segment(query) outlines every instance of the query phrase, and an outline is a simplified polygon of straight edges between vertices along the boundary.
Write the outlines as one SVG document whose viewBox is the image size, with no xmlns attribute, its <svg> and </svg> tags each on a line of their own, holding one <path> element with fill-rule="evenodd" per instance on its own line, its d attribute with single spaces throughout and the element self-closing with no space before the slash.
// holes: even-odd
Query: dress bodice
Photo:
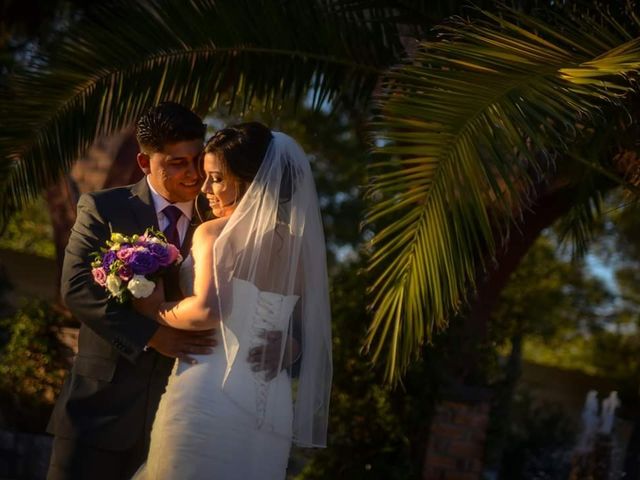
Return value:
<svg viewBox="0 0 640 480">
<path fill-rule="evenodd" d="M 286 371 L 282 370 L 275 379 L 267 380 L 264 371 L 254 372 L 247 358 L 252 347 L 261 346 L 265 344 L 264 333 L 268 331 L 281 331 L 284 338 L 288 333 L 291 316 L 299 297 L 295 295 L 283 295 L 258 289 L 253 283 L 234 277 L 228 287 L 224 291 L 221 324 L 216 333 L 219 342 L 212 355 L 196 355 L 198 362 L 207 365 L 218 373 L 210 375 L 210 380 L 214 382 L 217 377 L 218 386 L 244 411 L 254 418 L 258 429 L 267 423 L 274 430 L 276 420 L 269 415 L 270 405 L 284 402 L 290 404 L 291 394 Z M 189 254 L 184 260 L 179 271 L 180 287 L 185 296 L 193 295 L 195 274 L 193 257 Z M 176 373 L 180 374 L 192 367 L 187 363 L 179 363 Z M 280 358 L 281 362 L 284 352 L 284 341 L 281 346 Z"/>
<path fill-rule="evenodd" d="M 293 417 L 291 380 L 284 369 L 274 379 L 267 380 L 263 372 L 253 372 L 247 359 L 248 349 L 265 341 L 259 334 L 262 330 L 287 330 L 290 317 L 297 298 L 261 291 L 252 283 L 233 278 L 230 282 L 224 317 L 217 331 L 218 343 L 211 355 L 191 355 L 198 360 L 195 364 L 177 361 L 154 420 L 148 459 L 135 476 L 134 480 L 209 480 L 213 478 L 231 480 L 284 479 L 291 445 Z M 194 264 L 192 256 L 187 256 L 179 271 L 181 288 L 186 295 L 193 294 Z"/>
<path fill-rule="evenodd" d="M 222 328 L 227 364 L 222 388 L 236 403 L 239 407 L 254 416 L 258 429 L 266 424 L 268 429 L 281 430 L 275 425 L 279 422 L 272 415 L 278 410 L 273 406 L 279 403 L 291 403 L 290 381 L 283 369 L 275 379 L 267 380 L 264 371 L 255 372 L 246 360 L 252 347 L 264 345 L 265 340 L 263 334 L 268 331 L 281 331 L 284 338 L 287 334 L 292 313 L 299 297 L 294 295 L 285 295 L 259 290 L 253 283 L 240 279 L 232 278 L 232 307 L 223 320 Z M 281 345 L 280 362 L 283 358 L 285 341 Z"/>
</svg>

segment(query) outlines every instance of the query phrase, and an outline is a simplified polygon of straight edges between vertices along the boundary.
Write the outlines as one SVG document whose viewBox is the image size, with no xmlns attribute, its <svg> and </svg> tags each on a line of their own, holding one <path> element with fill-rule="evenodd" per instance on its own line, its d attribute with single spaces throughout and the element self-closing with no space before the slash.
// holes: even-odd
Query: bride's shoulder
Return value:
<svg viewBox="0 0 640 480">
<path fill-rule="evenodd" d="M 219 236 L 227 222 L 228 218 L 218 218 L 204 222 L 197 227 L 194 233 L 194 240 L 207 241 L 213 242 Z"/>
</svg>

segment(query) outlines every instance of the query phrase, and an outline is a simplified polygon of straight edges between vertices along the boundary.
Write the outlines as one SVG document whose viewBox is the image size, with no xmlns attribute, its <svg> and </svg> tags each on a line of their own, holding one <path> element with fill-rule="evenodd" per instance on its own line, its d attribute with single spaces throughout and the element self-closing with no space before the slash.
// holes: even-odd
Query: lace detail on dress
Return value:
<svg viewBox="0 0 640 480">
<path fill-rule="evenodd" d="M 266 292 L 260 292 L 257 298 L 256 305 L 251 322 L 250 330 L 252 335 L 251 347 L 258 347 L 263 346 L 265 341 L 264 336 L 265 332 L 279 329 L 279 316 L 282 309 L 283 298 L 285 297 Z M 266 380 L 264 371 L 253 371 L 252 373 L 256 388 L 256 425 L 259 430 L 263 426 L 265 418 L 270 381 Z"/>
<path fill-rule="evenodd" d="M 265 433 L 275 432 L 291 437 L 291 422 L 286 419 L 291 408 L 291 384 L 286 370 L 280 369 L 274 377 L 268 380 L 264 370 L 254 371 L 255 364 L 248 361 L 251 349 L 265 344 L 264 332 L 273 331 L 281 332 L 283 337 L 288 336 L 291 317 L 299 297 L 295 295 L 282 295 L 278 293 L 260 290 L 254 283 L 233 277 L 231 292 L 233 300 L 227 303 L 232 306 L 221 322 L 221 328 L 227 364 L 222 382 L 222 389 L 238 407 L 248 414 L 252 427 Z M 280 348 L 278 365 L 281 365 L 284 352 L 284 341 Z"/>
</svg>

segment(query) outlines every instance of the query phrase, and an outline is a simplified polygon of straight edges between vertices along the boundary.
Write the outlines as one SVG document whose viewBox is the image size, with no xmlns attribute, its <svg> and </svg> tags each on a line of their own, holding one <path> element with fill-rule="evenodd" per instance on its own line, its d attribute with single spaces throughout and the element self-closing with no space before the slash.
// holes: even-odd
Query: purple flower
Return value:
<svg viewBox="0 0 640 480">
<path fill-rule="evenodd" d="M 124 265 L 118 269 L 118 276 L 124 281 L 128 281 L 132 278 L 134 274 L 132 268 L 128 265 Z"/>
<path fill-rule="evenodd" d="M 134 274 L 144 275 L 155 272 L 159 268 L 159 263 L 155 256 L 146 248 L 137 248 L 131 255 L 128 260 L 128 264 L 132 270 Z"/>
<path fill-rule="evenodd" d="M 102 261 L 102 265 L 105 270 L 108 271 L 111 265 L 117 258 L 116 252 L 110 250 L 104 254 Z"/>
<path fill-rule="evenodd" d="M 171 264 L 175 260 L 174 256 L 169 248 L 165 245 L 158 243 L 152 243 L 148 245 L 149 251 L 155 256 L 158 262 L 162 266 L 167 266 Z"/>
</svg>

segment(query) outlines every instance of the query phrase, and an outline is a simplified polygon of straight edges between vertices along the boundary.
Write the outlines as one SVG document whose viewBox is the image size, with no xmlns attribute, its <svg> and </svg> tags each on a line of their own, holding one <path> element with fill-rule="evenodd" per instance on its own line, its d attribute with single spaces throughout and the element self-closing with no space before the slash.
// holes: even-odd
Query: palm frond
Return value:
<svg viewBox="0 0 640 480">
<path fill-rule="evenodd" d="M 48 54 L 35 57 L 32 65 L 12 80 L 8 94 L 0 100 L 1 121 L 0 158 L 9 173 L 0 180 L 0 201 L 20 206 L 56 179 L 97 136 L 111 133 L 131 124 L 143 110 L 161 100 L 179 101 L 203 115 L 226 95 L 230 100 L 229 108 L 245 108 L 252 98 L 259 97 L 268 105 L 277 106 L 286 101 L 298 101 L 313 90 L 315 105 L 321 105 L 338 93 L 364 103 L 370 96 L 379 75 L 393 61 L 402 47 L 393 33 L 393 25 L 370 25 L 322 8 L 322 2 L 214 0 L 166 1 L 143 0 L 112 5 L 64 32 Z M 245 105 L 233 104 L 238 97 L 244 98 Z"/>
<path fill-rule="evenodd" d="M 572 255 L 576 258 L 581 258 L 586 254 L 588 246 L 593 238 L 596 223 L 601 219 L 603 202 L 602 192 L 596 189 L 586 190 L 586 189 L 581 192 L 581 198 L 577 199 L 576 203 L 566 215 L 561 220 L 559 224 L 559 241 L 562 243 L 570 243 Z"/>
<path fill-rule="evenodd" d="M 633 145 L 637 136 L 636 120 L 627 110 L 626 105 L 622 108 L 609 105 L 601 110 L 600 116 L 606 120 L 606 128 L 588 128 L 581 132 L 582 141 L 575 144 L 564 154 L 563 163 L 557 167 L 565 170 L 556 172 L 556 177 L 564 179 L 573 190 L 573 206 L 567 214 L 559 220 L 556 230 L 561 244 L 570 246 L 571 255 L 579 259 L 585 255 L 592 240 L 600 229 L 605 201 L 604 196 L 613 186 L 621 186 L 626 191 L 634 195 L 636 199 L 640 199 L 640 188 L 627 170 L 632 169 L 631 165 L 636 165 Z"/>
<path fill-rule="evenodd" d="M 419 347 L 461 309 L 493 254 L 519 213 L 534 197 L 534 188 L 554 166 L 549 152 L 565 152 L 581 135 L 575 124 L 597 122 L 601 105 L 621 102 L 633 89 L 628 76 L 640 70 L 640 28 L 622 34 L 610 25 L 604 12 L 592 17 L 560 16 L 555 25 L 508 9 L 497 16 L 483 11 L 484 18 L 473 22 L 457 18 L 440 27 L 441 41 L 422 43 L 416 55 L 384 77 L 382 92 L 376 97 L 380 113 L 374 126 L 380 153 L 393 159 L 372 166 L 369 197 L 374 199 L 366 219 L 376 232 L 372 240 L 369 270 L 377 280 L 369 288 L 374 315 L 366 341 L 375 362 L 384 355 L 387 380 L 394 384 L 419 352 Z M 598 23 L 599 31 L 581 27 Z"/>
</svg>

